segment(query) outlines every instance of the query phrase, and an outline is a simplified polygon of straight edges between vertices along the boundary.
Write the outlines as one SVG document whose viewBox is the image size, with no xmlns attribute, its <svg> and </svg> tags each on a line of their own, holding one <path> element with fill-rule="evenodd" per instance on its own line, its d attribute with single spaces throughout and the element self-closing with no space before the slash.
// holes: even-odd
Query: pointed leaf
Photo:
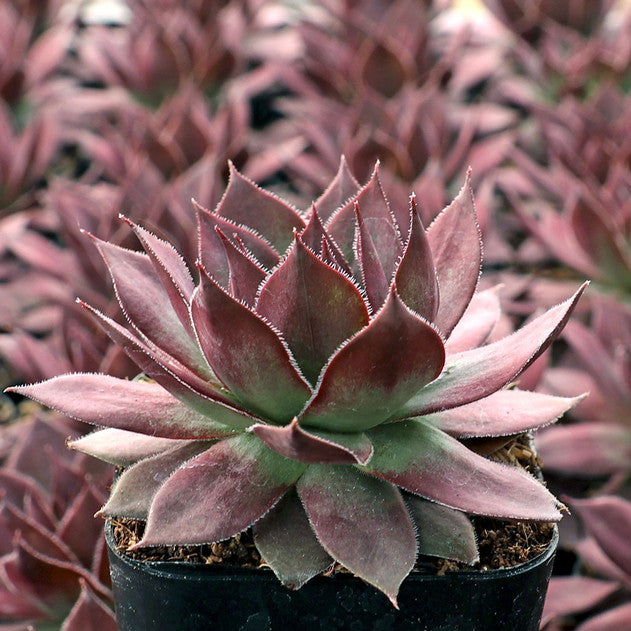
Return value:
<svg viewBox="0 0 631 631">
<path fill-rule="evenodd" d="M 195 438 L 210 439 L 230 433 L 227 427 L 189 408 L 157 384 L 125 380 L 99 374 L 77 373 L 57 377 L 37 384 L 12 387 L 11 391 L 30 397 L 42 404 L 57 410 L 73 418 L 92 424 L 137 432 L 159 437 L 185 439 Z"/>
<path fill-rule="evenodd" d="M 185 365 L 198 374 L 204 376 L 209 375 L 208 367 L 194 340 L 188 332 L 190 327 L 185 328 L 172 306 L 170 297 L 152 263 L 148 255 L 126 249 L 97 239 L 93 237 L 109 269 L 121 307 L 131 323 L 147 340 Z"/>
<path fill-rule="evenodd" d="M 294 229 L 302 230 L 305 225 L 303 220 L 297 211 L 279 198 L 262 189 L 237 171 L 234 165 L 230 163 L 230 175 L 228 185 L 224 194 L 214 213 L 236 223 L 250 227 L 265 237 L 275 248 L 277 252 L 283 253 L 291 243 Z"/>
<path fill-rule="evenodd" d="M 315 203 L 317 209 L 320 216 L 325 221 L 340 207 L 352 197 L 357 195 L 361 187 L 351 172 L 344 156 L 341 156 L 340 163 L 337 173 L 326 189 Z"/>
<path fill-rule="evenodd" d="M 431 326 L 408 309 L 393 289 L 383 307 L 370 324 L 339 349 L 324 370 L 314 396 L 301 415 L 300 422 L 307 426 L 345 432 L 365 430 L 386 420 L 423 386 L 437 377 L 442 368 L 444 360 L 444 347 L 440 336 Z"/>
<path fill-rule="evenodd" d="M 179 444 L 168 451 L 142 460 L 129 467 L 122 473 L 113 486 L 111 494 L 106 504 L 100 509 L 100 514 L 109 517 L 121 517 L 146 520 L 148 515 L 150 506 L 156 494 L 161 486 L 178 468 L 210 447 L 213 443 L 206 441 L 178 441 Z"/>
<path fill-rule="evenodd" d="M 619 585 L 614 582 L 583 576 L 555 576 L 550 581 L 546 595 L 544 607 L 543 618 L 569 615 L 588 610 L 597 605 L 606 598 L 610 596 L 619 589 Z"/>
<path fill-rule="evenodd" d="M 471 565 L 479 561 L 475 530 L 470 520 L 464 513 L 436 503 L 428 501 L 416 496 L 409 495 L 404 498 L 416 527 L 417 537 L 420 554 L 458 561 Z"/>
<path fill-rule="evenodd" d="M 368 464 L 362 469 L 425 498 L 468 513 L 485 515 L 500 518 L 545 521 L 558 521 L 561 517 L 554 498 L 542 484 L 518 468 L 493 462 L 472 452 L 455 439 L 426 423 L 416 420 L 407 420 L 374 428 L 368 434 L 374 446 L 373 456 Z"/>
<path fill-rule="evenodd" d="M 282 423 L 290 421 L 298 412 L 310 394 L 310 387 L 299 372 L 291 355 L 282 339 L 264 319 L 230 296 L 213 281 L 202 268 L 200 272 L 200 284 L 195 291 L 191 308 L 192 317 L 201 347 L 218 377 L 243 405 L 267 418 Z"/>
<path fill-rule="evenodd" d="M 238 300 L 243 301 L 248 307 L 253 307 L 259 286 L 266 276 L 266 272 L 261 267 L 252 257 L 245 254 L 240 250 L 217 228 L 217 232 L 222 242 L 228 264 L 229 272 L 229 281 L 228 285 L 231 295 Z"/>
<path fill-rule="evenodd" d="M 391 485 L 363 474 L 352 467 L 336 465 L 327 466 L 313 465 L 301 477 L 296 487 L 315 533 L 322 546 L 333 558 L 362 579 L 384 592 L 395 606 L 400 584 L 412 569 L 416 558 L 416 539 L 413 525 L 399 491 Z"/>
<path fill-rule="evenodd" d="M 194 288 L 194 284 L 189 270 L 181 256 L 171 244 L 157 237 L 125 217 L 120 218 L 131 226 L 152 261 L 157 274 L 170 299 L 173 308 L 186 330 L 191 332 L 190 316 L 188 307 Z"/>
<path fill-rule="evenodd" d="M 356 463 L 365 464 L 372 454 L 372 447 L 366 435 L 362 433 L 344 434 L 332 432 L 308 432 L 294 419 L 290 424 L 282 427 L 260 424 L 255 425 L 249 429 L 272 449 L 281 455 L 302 462 L 313 464 L 333 464 Z"/>
<path fill-rule="evenodd" d="M 227 286 L 229 279 L 229 269 L 221 239 L 216 231 L 217 227 L 230 239 L 238 240 L 248 249 L 265 268 L 272 269 L 279 261 L 279 255 L 265 239 L 250 228 L 244 227 L 213 214 L 193 202 L 197 211 L 199 247 L 198 257 L 204 267 L 221 286 Z"/>
<path fill-rule="evenodd" d="M 476 289 L 481 268 L 482 254 L 480 233 L 476 216 L 470 182 L 470 174 L 467 178 L 463 187 L 452 203 L 441 212 L 428 228 L 427 235 L 435 266 L 440 294 L 440 301 L 435 322 L 441 332 L 448 337 L 467 307 Z"/>
<path fill-rule="evenodd" d="M 411 225 L 408 238 L 403 255 L 395 275 L 395 285 L 400 296 L 407 306 L 432 323 L 435 319 L 439 305 L 439 289 L 432 254 L 416 203 L 416 198 L 413 194 L 410 199 L 410 205 Z"/>
<path fill-rule="evenodd" d="M 383 304 L 389 292 L 389 280 L 386 275 L 378 255 L 375 245 L 369 232 L 366 227 L 359 209 L 359 205 L 356 202 L 354 208 L 357 227 L 355 241 L 355 248 L 360 271 L 369 304 L 372 312 L 377 312 Z"/>
<path fill-rule="evenodd" d="M 290 489 L 272 509 L 257 522 L 253 526 L 255 544 L 264 560 L 283 584 L 291 589 L 298 589 L 313 577 L 325 571 L 333 564 L 333 560 L 321 546 L 311 528 L 308 518 L 294 488 Z"/>
<path fill-rule="evenodd" d="M 314 205 L 308 222 L 306 227 L 299 236 L 302 243 L 319 256 L 321 259 L 330 264 L 334 264 L 346 273 L 351 275 L 351 269 L 340 250 L 325 230 L 315 205 Z"/>
<path fill-rule="evenodd" d="M 287 258 L 262 285 L 256 307 L 256 312 L 280 330 L 302 372 L 314 384 L 322 368 L 331 355 L 342 343 L 368 324 L 368 312 L 360 292 L 354 284 L 340 272 L 332 268 L 319 259 L 297 238 Z"/>
<path fill-rule="evenodd" d="M 237 405 L 235 400 L 220 390 L 221 385 L 201 378 L 167 354 L 156 348 L 151 348 L 118 324 L 98 311 L 82 302 L 83 307 L 89 310 L 112 340 L 123 349 L 128 356 L 134 361 L 147 376 L 153 379 L 167 391 L 193 409 L 216 422 L 237 428 L 246 428 L 256 419 Z"/>
<path fill-rule="evenodd" d="M 90 433 L 68 443 L 68 447 L 118 466 L 127 467 L 138 461 L 167 451 L 178 445 L 179 441 L 175 439 L 155 437 L 119 429 L 108 428 Z"/>
<path fill-rule="evenodd" d="M 440 377 L 427 386 L 405 404 L 396 414 L 396 419 L 427 414 L 462 405 L 481 399 L 503 388 L 512 381 L 546 349 L 566 323 L 586 285 L 585 283 L 570 299 L 552 308 L 514 333 L 489 345 L 459 353 L 448 358 Z"/>
<path fill-rule="evenodd" d="M 268 512 L 301 475 L 307 466 L 282 457 L 269 450 L 256 436 L 245 434 L 218 443 L 181 467 L 165 482 L 156 495 L 151 507 L 144 536 L 138 547 L 155 545 L 202 544 L 227 539 L 243 531 Z"/>
<path fill-rule="evenodd" d="M 553 422 L 581 401 L 584 397 L 565 398 L 533 392 L 512 389 L 499 391 L 475 402 L 425 416 L 424 420 L 451 435 L 460 438 L 500 436 L 506 436 L 533 430 Z"/>
<path fill-rule="evenodd" d="M 369 181 L 354 198 L 350 200 L 333 214 L 326 226 L 327 231 L 340 248 L 347 261 L 353 265 L 355 258 L 353 247 L 355 239 L 355 203 L 359 204 L 364 221 L 374 243 L 380 261 L 389 283 L 403 249 L 400 232 L 382 188 L 379 178 L 377 165 Z"/>
</svg>

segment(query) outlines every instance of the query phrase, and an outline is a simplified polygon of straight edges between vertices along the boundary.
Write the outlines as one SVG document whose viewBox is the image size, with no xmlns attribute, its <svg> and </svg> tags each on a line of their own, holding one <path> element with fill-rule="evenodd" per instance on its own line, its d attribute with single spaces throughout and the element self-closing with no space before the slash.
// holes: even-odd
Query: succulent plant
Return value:
<svg viewBox="0 0 631 631">
<path fill-rule="evenodd" d="M 520 469 L 490 461 L 466 446 L 461 438 L 511 436 L 550 423 L 579 400 L 506 388 L 551 342 L 567 320 L 582 290 L 504 339 L 483 346 L 498 316 L 497 289 L 476 293 L 481 263 L 481 247 L 469 181 L 426 231 L 421 223 L 416 196 L 411 196 L 408 208 L 391 208 L 380 186 L 377 167 L 367 184 L 360 188 L 343 161 L 333 182 L 308 212 L 301 212 L 255 185 L 231 167 L 229 186 L 214 212 L 197 207 L 199 246 L 197 285 L 175 248 L 126 218 L 146 252 L 142 254 L 92 237 L 108 267 L 129 329 L 83 303 L 149 378 L 129 381 L 102 374 L 70 374 L 10 389 L 103 429 L 72 442 L 74 448 L 125 468 L 101 514 L 147 520 L 140 548 L 161 544 L 197 544 L 227 539 L 251 527 L 258 550 L 283 583 L 296 588 L 337 562 L 385 593 L 395 605 L 399 586 L 413 568 L 418 552 L 474 563 L 478 555 L 470 514 L 515 520 L 557 521 L 560 505 L 541 483 Z"/>
<path fill-rule="evenodd" d="M 587 567 L 590 575 L 577 575 L 552 577 L 544 608 L 543 628 L 550 631 L 560 628 L 574 628 L 578 631 L 616 631 L 628 628 L 631 624 L 631 562 L 629 554 L 629 541 L 631 537 L 631 502 L 617 496 L 603 496 L 584 500 L 571 500 L 570 505 L 577 513 L 584 526 L 586 534 L 575 546 L 583 565 Z M 567 626 L 573 620 L 579 624 Z M 558 621 L 563 627 L 555 626 Z"/>
<path fill-rule="evenodd" d="M 15 441 L 0 471 L 1 498 L 0 503 L 0 628 L 18 630 L 62 628 L 66 631 L 115 631 L 116 625 L 111 605 L 112 595 L 109 586 L 108 566 L 99 520 L 94 519 L 94 513 L 103 502 L 111 475 L 108 467 L 84 456 L 64 449 L 65 438 L 80 436 L 72 422 L 54 413 L 40 411 L 22 417 L 14 427 Z"/>
</svg>

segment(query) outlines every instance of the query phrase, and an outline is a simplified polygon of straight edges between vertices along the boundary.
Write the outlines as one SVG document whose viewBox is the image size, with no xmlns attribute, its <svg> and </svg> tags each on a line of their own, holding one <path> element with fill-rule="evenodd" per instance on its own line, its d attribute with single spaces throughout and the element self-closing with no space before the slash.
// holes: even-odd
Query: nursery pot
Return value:
<svg viewBox="0 0 631 631">
<path fill-rule="evenodd" d="M 354 631 L 459 631 L 537 631 L 558 542 L 557 529 L 547 550 L 531 561 L 507 569 L 450 572 L 442 576 L 414 570 L 403 583 L 398 598 L 400 609 L 396 610 L 383 594 L 350 574 L 341 573 L 314 578 L 296 592 L 282 586 L 270 570 L 241 568 L 173 562 L 148 562 L 135 560 L 117 551 L 114 546 L 112 528 L 108 523 L 106 531 L 117 619 L 120 631 L 197 631 L 209 629 L 220 631 L 278 631 L 299 628 L 303 631 L 347 630 Z"/>
</svg>

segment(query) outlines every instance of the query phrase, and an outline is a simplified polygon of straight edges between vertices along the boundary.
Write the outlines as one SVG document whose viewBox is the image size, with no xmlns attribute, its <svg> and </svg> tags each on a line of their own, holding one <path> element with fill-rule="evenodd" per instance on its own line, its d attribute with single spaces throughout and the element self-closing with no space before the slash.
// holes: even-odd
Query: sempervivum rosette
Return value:
<svg viewBox="0 0 631 631">
<path fill-rule="evenodd" d="M 365 186 L 359 187 L 343 162 L 335 179 L 309 212 L 302 213 L 251 183 L 232 168 L 228 188 L 214 212 L 199 208 L 199 280 L 196 285 L 183 260 L 170 245 L 129 221 L 146 253 L 132 251 L 94 239 L 110 270 L 129 330 L 94 310 L 96 318 L 154 382 L 121 380 L 107 375 L 73 374 L 13 389 L 74 417 L 106 428 L 73 442 L 74 447 L 125 468 L 102 514 L 147 520 L 145 534 L 137 547 L 222 541 L 252 526 L 257 548 L 284 584 L 298 587 L 336 561 L 385 593 L 395 605 L 398 588 L 421 553 L 474 563 L 478 554 L 469 514 L 521 520 L 558 521 L 558 504 L 540 482 L 517 468 L 490 461 L 469 449 L 459 438 L 511 436 L 554 421 L 577 400 L 505 388 L 546 347 L 566 322 L 580 292 L 500 341 L 482 347 L 499 314 L 496 290 L 475 293 L 481 266 L 481 247 L 469 184 L 425 231 L 413 195 L 408 208 L 391 209 L 379 185 L 378 168 Z"/>
</svg>

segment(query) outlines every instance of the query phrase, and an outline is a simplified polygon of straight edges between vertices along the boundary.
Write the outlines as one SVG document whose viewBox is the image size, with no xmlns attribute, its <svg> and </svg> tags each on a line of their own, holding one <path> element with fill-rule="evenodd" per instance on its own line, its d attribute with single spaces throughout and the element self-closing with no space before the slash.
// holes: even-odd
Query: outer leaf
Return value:
<svg viewBox="0 0 631 631">
<path fill-rule="evenodd" d="M 623 629 L 628 629 L 631 625 L 631 603 L 626 603 L 602 613 L 601 613 L 589 619 L 577 627 L 577 631 L 620 631 Z"/>
<path fill-rule="evenodd" d="M 156 455 L 143 460 L 126 469 L 117 480 L 106 504 L 100 509 L 100 514 L 110 517 L 122 517 L 146 520 L 148 515 L 151 503 L 162 484 L 183 464 L 208 449 L 212 443 L 205 441 L 178 441 L 179 445 L 172 448 L 167 452 Z"/>
<path fill-rule="evenodd" d="M 440 377 L 420 391 L 403 406 L 393 417 L 400 418 L 423 415 L 469 403 L 483 398 L 503 388 L 514 379 L 538 357 L 549 345 L 566 323 L 586 285 L 585 283 L 570 299 L 552 308 L 514 333 L 498 341 L 483 347 L 459 353 L 449 358 Z"/>
<path fill-rule="evenodd" d="M 303 220 L 295 209 L 255 184 L 237 171 L 232 163 L 230 163 L 230 178 L 225 193 L 216 209 L 215 214 L 235 222 L 252 228 L 265 237 L 275 248 L 280 253 L 284 252 L 291 243 L 293 230 L 302 230 L 305 225 Z"/>
<path fill-rule="evenodd" d="M 258 411 L 263 417 L 281 423 L 289 422 L 298 412 L 310 395 L 310 387 L 295 366 L 292 356 L 280 337 L 266 321 L 222 290 L 202 269 L 200 283 L 195 291 L 191 307 L 192 317 L 201 347 L 218 377 L 235 396 L 249 409 Z"/>
<path fill-rule="evenodd" d="M 129 381 L 106 375 L 80 373 L 60 376 L 37 384 L 15 387 L 9 390 L 34 399 L 42 404 L 87 423 L 142 433 L 157 437 L 185 439 L 195 438 L 210 439 L 231 433 L 225 425 L 219 424 L 187 407 L 157 384 Z"/>
<path fill-rule="evenodd" d="M 255 418 L 237 405 L 235 399 L 225 392 L 218 383 L 201 378 L 169 355 L 156 348 L 151 348 L 114 321 L 84 303 L 80 305 L 89 310 L 112 340 L 125 351 L 128 356 L 138 365 L 143 372 L 180 400 L 193 409 L 214 420 L 232 427 L 246 428 Z"/>
<path fill-rule="evenodd" d="M 296 481 L 305 469 L 305 465 L 282 457 L 267 448 L 256 436 L 245 434 L 218 443 L 180 468 L 165 482 L 156 495 L 150 511 L 144 536 L 138 547 L 156 545 L 199 544 L 213 542 L 229 538 L 244 530 L 264 515 Z"/>
<path fill-rule="evenodd" d="M 256 312 L 280 330 L 303 373 L 314 384 L 322 368 L 331 355 L 342 343 L 368 324 L 368 312 L 360 292 L 352 281 L 317 258 L 297 237 L 287 258 L 262 285 L 256 307 Z"/>
<path fill-rule="evenodd" d="M 337 431 L 348 432 L 365 430 L 384 421 L 416 392 L 440 373 L 444 359 L 444 348 L 440 336 L 431 326 L 408 309 L 392 288 L 386 303 L 369 325 L 340 348 L 323 371 L 315 394 L 302 413 L 300 420 L 304 425 Z"/>
<path fill-rule="evenodd" d="M 167 438 L 161 438 L 118 429 L 108 428 L 90 433 L 68 443 L 69 447 L 77 450 L 115 465 L 127 467 L 138 461 L 167 451 L 179 444 L 178 440 Z"/>
<path fill-rule="evenodd" d="M 340 164 L 336 175 L 323 193 L 315 203 L 317 209 L 319 214 L 325 221 L 341 206 L 348 200 L 359 192 L 361 187 L 353 175 L 348 167 L 345 157 L 343 155 L 340 160 Z"/>
<path fill-rule="evenodd" d="M 250 430 L 272 449 L 281 455 L 302 462 L 313 464 L 332 464 L 355 463 L 366 464 L 372 455 L 372 446 L 366 435 L 362 433 L 345 434 L 330 432 L 307 432 L 295 419 L 288 425 L 283 427 L 261 424 L 254 425 Z"/>
<path fill-rule="evenodd" d="M 424 419 L 450 435 L 460 438 L 506 436 L 536 429 L 553 422 L 581 401 L 584 397 L 564 398 L 533 392 L 512 389 L 501 390 L 483 399 L 444 411 L 425 416 Z"/>
<path fill-rule="evenodd" d="M 603 496 L 585 500 L 572 500 L 571 505 L 578 512 L 588 531 L 595 539 L 606 555 L 622 569 L 631 578 L 631 550 L 629 550 L 628 542 L 631 537 L 631 502 L 615 496 Z"/>
<path fill-rule="evenodd" d="M 409 420 L 374 428 L 368 434 L 375 448 L 370 463 L 361 469 L 425 498 L 468 513 L 486 515 L 500 518 L 545 521 L 557 521 L 562 517 L 556 507 L 556 500 L 543 485 L 517 468 L 493 462 L 472 452 L 458 441 L 437 429 L 421 421 Z"/>
<path fill-rule="evenodd" d="M 619 586 L 617 583 L 583 576 L 560 576 L 551 578 L 546 596 L 543 614 L 543 619 L 577 613 L 588 610 L 595 606 L 618 590 Z"/>
<path fill-rule="evenodd" d="M 189 270 L 181 256 L 171 244 L 157 237 L 125 217 L 120 218 L 131 226 L 153 263 L 156 272 L 162 284 L 170 299 L 173 308 L 186 330 L 190 333 L 192 332 L 188 307 L 194 288 L 194 284 Z"/>
<path fill-rule="evenodd" d="M 410 207 L 411 225 L 407 243 L 395 275 L 395 285 L 399 294 L 408 307 L 429 321 L 434 322 L 439 306 L 439 288 L 431 250 L 420 216 L 416 202 L 416 198 L 413 194 L 410 199 Z"/>
<path fill-rule="evenodd" d="M 210 377 L 208 367 L 195 342 L 189 333 L 190 327 L 184 327 L 172 306 L 170 297 L 154 267 L 149 256 L 119 247 L 109 243 L 95 239 L 97 246 L 109 269 L 121 307 L 133 325 L 147 340 L 191 369 L 197 374 Z"/>
<path fill-rule="evenodd" d="M 93 593 L 82 579 L 81 584 L 81 594 L 62 626 L 60 631 L 116 631 L 118 629 L 114 613 L 98 598 Z"/>
<path fill-rule="evenodd" d="M 333 560 L 322 547 L 315 536 L 303 507 L 294 489 L 290 489 L 272 509 L 257 522 L 253 526 L 255 544 L 263 558 L 284 585 L 292 589 L 299 589 L 311 578 L 325 571 L 333 564 Z"/>
<path fill-rule="evenodd" d="M 315 533 L 325 550 L 338 562 L 364 580 L 384 592 L 395 606 L 399 586 L 412 569 L 416 556 L 416 540 L 412 522 L 399 492 L 391 485 L 365 475 L 353 468 L 345 466 L 328 466 L 312 465 L 297 482 L 297 489 Z"/>
<path fill-rule="evenodd" d="M 459 561 L 469 564 L 475 564 L 479 559 L 475 530 L 470 520 L 464 513 L 408 494 L 405 499 L 416 528 L 419 550 L 420 554 Z"/>
<path fill-rule="evenodd" d="M 480 273 L 482 258 L 482 249 L 470 182 L 469 172 L 465 184 L 455 199 L 436 218 L 428 228 L 427 235 L 434 261 L 440 292 L 440 303 L 435 322 L 441 332 L 448 337 L 467 307 L 475 291 Z"/>
</svg>

